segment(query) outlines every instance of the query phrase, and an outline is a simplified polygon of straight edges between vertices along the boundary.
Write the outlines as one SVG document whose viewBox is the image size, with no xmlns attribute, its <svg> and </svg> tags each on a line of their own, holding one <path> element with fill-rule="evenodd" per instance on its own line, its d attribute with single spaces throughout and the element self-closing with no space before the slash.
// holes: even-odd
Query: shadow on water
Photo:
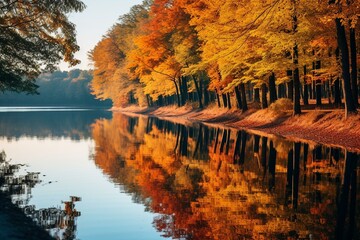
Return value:
<svg viewBox="0 0 360 240">
<path fill-rule="evenodd" d="M 357 227 L 360 223 L 358 185 L 359 175 L 359 154 L 342 149 L 308 142 L 294 142 L 271 135 L 263 136 L 251 134 L 245 131 L 225 128 L 213 128 L 201 124 L 185 125 L 150 117 L 130 117 L 115 113 L 112 120 L 97 120 L 93 125 L 92 132 L 96 145 L 94 162 L 113 182 L 122 186 L 122 190 L 132 195 L 134 202 L 145 204 L 147 211 L 157 213 L 152 225 L 164 236 L 179 239 L 359 239 Z"/>
<path fill-rule="evenodd" d="M 27 172 L 23 175 L 18 173 L 24 165 L 18 164 L 11 164 L 7 159 L 4 151 L 0 153 L 0 199 L 1 205 L 0 217 L 1 221 L 0 236 L 3 239 L 53 239 L 51 238 L 68 240 L 76 238 L 76 219 L 82 214 L 75 209 L 75 202 L 81 201 L 80 197 L 71 196 L 69 201 L 63 201 L 64 209 L 60 207 L 55 207 L 36 209 L 34 205 L 29 205 L 29 201 L 31 197 L 31 189 L 41 182 L 39 178 L 40 173 L 34 172 Z"/>
<path fill-rule="evenodd" d="M 10 139 L 18 139 L 21 137 L 29 137 L 44 138 L 48 137 L 53 138 L 60 138 L 65 137 L 74 140 L 86 139 L 91 138 L 90 125 L 97 119 L 110 119 L 112 116 L 112 112 L 103 110 L 96 110 L 86 109 L 79 111 L 73 111 L 72 109 L 62 110 L 52 109 L 52 111 L 46 111 L 40 110 L 36 112 L 30 111 L 26 111 L 0 112 L 0 136 Z"/>
</svg>

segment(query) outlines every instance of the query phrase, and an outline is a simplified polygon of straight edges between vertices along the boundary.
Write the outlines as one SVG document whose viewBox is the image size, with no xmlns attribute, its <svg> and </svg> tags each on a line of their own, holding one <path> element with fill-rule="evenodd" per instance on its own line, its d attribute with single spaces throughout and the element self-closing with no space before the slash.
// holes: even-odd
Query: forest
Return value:
<svg viewBox="0 0 360 240">
<path fill-rule="evenodd" d="M 81 106 L 104 107 L 111 107 L 111 100 L 101 101 L 97 100 L 91 93 L 89 85 L 92 79 L 92 71 L 75 69 L 68 72 L 66 71 L 56 71 L 52 73 L 43 73 L 36 79 L 36 83 L 38 86 L 37 90 L 38 94 L 29 95 L 25 93 L 7 92 L 0 95 L 0 105 L 7 106 L 65 106 Z"/>
<path fill-rule="evenodd" d="M 326 104 L 345 109 L 345 116 L 357 111 L 359 92 L 358 80 L 359 42 L 359 26 L 358 22 L 360 2 L 355 0 L 306 1 L 302 0 L 257 0 L 253 1 L 211 0 L 145 0 L 142 4 L 133 6 L 128 14 L 120 16 L 118 22 L 113 25 L 88 55 L 94 66 L 91 88 L 98 99 L 112 99 L 115 106 L 122 107 L 131 105 L 148 106 L 159 106 L 170 105 L 183 106 L 188 104 L 200 109 L 212 104 L 227 108 L 237 108 L 244 111 L 251 107 L 264 109 L 280 98 L 288 98 L 294 115 L 300 114 L 303 108 L 320 108 Z"/>
</svg>

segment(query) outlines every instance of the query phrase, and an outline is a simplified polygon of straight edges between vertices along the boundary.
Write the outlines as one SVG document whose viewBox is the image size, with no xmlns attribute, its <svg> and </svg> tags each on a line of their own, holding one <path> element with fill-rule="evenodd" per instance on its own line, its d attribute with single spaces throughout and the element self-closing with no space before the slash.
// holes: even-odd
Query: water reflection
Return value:
<svg viewBox="0 0 360 240">
<path fill-rule="evenodd" d="M 81 201 L 81 197 L 71 196 L 69 201 L 63 201 L 62 204 L 64 204 L 64 209 L 58 207 L 44 208 L 37 210 L 33 206 L 29 206 L 25 209 L 25 213 L 29 216 L 39 225 L 48 231 L 55 239 L 62 240 L 71 240 L 76 239 L 77 221 L 77 217 L 81 216 L 81 212 L 77 211 L 75 208 L 75 202 Z"/>
<path fill-rule="evenodd" d="M 296 239 L 351 239 L 358 237 L 356 226 L 360 224 L 358 185 L 359 176 L 358 155 L 342 149 L 305 142 L 294 142 L 272 136 L 261 136 L 233 129 L 221 128 L 213 128 L 198 124 L 188 126 L 155 118 L 140 117 L 136 118 L 114 113 L 113 120 L 98 120 L 93 125 L 93 137 L 96 143 L 94 161 L 115 183 L 123 186 L 123 190 L 133 196 L 134 201 L 144 204 L 147 210 L 159 214 L 154 220 L 153 225 L 165 237 L 180 239 Z"/>
<path fill-rule="evenodd" d="M 74 140 L 87 139 L 91 138 L 90 131 L 90 125 L 97 119 L 110 119 L 113 113 L 102 110 L 89 110 L 83 111 L 68 109 L 51 109 L 51 111 L 43 111 L 43 109 L 35 113 L 31 111 L 17 112 L 19 111 L 1 112 L 0 110 L 0 136 L 9 139 L 18 139 L 21 137 L 34 137 L 43 139 L 48 138 L 56 139 L 65 137 Z"/>
<path fill-rule="evenodd" d="M 55 207 L 36 209 L 34 205 L 29 205 L 29 201 L 31 197 L 31 190 L 42 181 L 39 178 L 40 173 L 36 172 L 25 172 L 25 174 L 21 174 L 21 170 L 25 166 L 21 164 L 10 164 L 10 161 L 6 159 L 6 155 L 3 150 L 0 154 L 0 191 L 2 192 L 1 199 L 3 201 L 8 201 L 4 198 L 10 197 L 12 203 L 23 211 L 26 216 L 30 217 L 40 226 L 49 232 L 52 237 L 59 240 L 69 240 L 76 239 L 76 231 L 77 227 L 76 222 L 77 218 L 82 214 L 75 209 L 75 202 L 81 201 L 81 197 L 71 196 L 69 201 L 63 201 L 64 209 L 60 207 Z M 26 221 L 22 219 L 24 223 Z"/>
<path fill-rule="evenodd" d="M 0 154 L 0 191 L 7 195 L 12 197 L 12 202 L 20 207 L 25 207 L 28 203 L 31 196 L 31 189 L 37 184 L 41 182 L 39 179 L 39 173 L 33 172 L 27 172 L 23 175 L 18 174 L 19 170 L 24 166 L 21 164 L 10 164 L 10 161 L 6 159 L 6 154 L 3 150 Z"/>
</svg>

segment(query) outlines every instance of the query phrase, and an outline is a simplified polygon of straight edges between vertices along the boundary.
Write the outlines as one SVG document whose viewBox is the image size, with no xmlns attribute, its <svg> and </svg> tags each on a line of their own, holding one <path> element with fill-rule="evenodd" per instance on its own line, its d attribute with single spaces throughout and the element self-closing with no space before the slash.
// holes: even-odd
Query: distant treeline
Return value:
<svg viewBox="0 0 360 240">
<path fill-rule="evenodd" d="M 61 138 L 69 138 L 73 140 L 87 139 L 91 138 L 91 125 L 99 119 L 112 119 L 112 111 L 95 110 L 81 111 L 53 111 L 22 112 L 0 112 L 0 136 L 5 137 L 8 139 L 16 140 L 22 137 L 37 138 L 43 139 L 48 138 L 58 139 Z"/>
<path fill-rule="evenodd" d="M 56 71 L 52 73 L 44 73 L 36 80 L 36 84 L 39 86 L 38 91 L 39 95 L 28 95 L 24 93 L 6 92 L 0 95 L 0 105 L 13 106 L 52 106 L 56 105 L 69 106 L 85 106 L 108 107 L 112 104 L 110 100 L 102 101 L 96 99 L 90 92 L 89 84 L 92 79 L 92 73 L 91 71 L 75 69 L 70 71 Z"/>
</svg>

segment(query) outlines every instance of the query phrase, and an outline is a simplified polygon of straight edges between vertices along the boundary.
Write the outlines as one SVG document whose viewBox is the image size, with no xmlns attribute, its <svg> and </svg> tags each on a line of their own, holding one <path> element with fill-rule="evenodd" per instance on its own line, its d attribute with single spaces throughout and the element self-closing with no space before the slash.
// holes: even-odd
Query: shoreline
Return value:
<svg viewBox="0 0 360 240">
<path fill-rule="evenodd" d="M 258 110 L 254 109 L 250 109 L 244 113 L 237 109 L 231 109 L 219 108 L 216 106 L 211 106 L 201 110 L 192 108 L 191 106 L 178 107 L 174 106 L 170 106 L 154 108 L 144 108 L 133 106 L 123 108 L 112 108 L 111 111 L 120 113 L 152 116 L 181 123 L 192 122 L 200 122 L 208 125 L 228 127 L 238 129 L 243 129 L 255 133 L 265 133 L 283 137 L 295 141 L 311 141 L 316 143 L 330 145 L 336 147 L 345 148 L 352 151 L 360 153 L 360 114 L 354 114 L 345 119 L 344 110 L 340 109 L 323 110 L 319 109 L 311 110 L 304 110 L 302 114 L 298 116 L 292 116 L 292 110 L 280 111 L 275 108 L 271 108 Z"/>
</svg>

